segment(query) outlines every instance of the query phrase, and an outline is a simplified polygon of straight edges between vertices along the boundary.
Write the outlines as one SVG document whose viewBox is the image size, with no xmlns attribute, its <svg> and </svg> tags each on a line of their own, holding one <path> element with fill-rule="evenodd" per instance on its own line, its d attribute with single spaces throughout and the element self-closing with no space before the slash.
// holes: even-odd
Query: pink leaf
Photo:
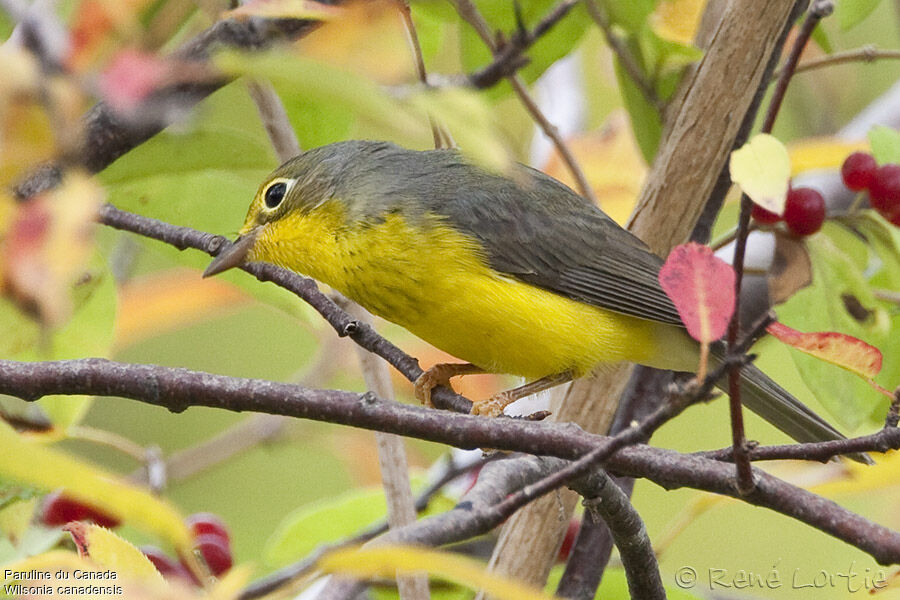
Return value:
<svg viewBox="0 0 900 600">
<path fill-rule="evenodd" d="M 818 332 L 806 333 L 798 331 L 780 323 L 776 322 L 768 326 L 767 331 L 781 341 L 801 351 L 846 369 L 868 379 L 875 377 L 880 372 L 882 365 L 882 354 L 878 349 L 855 337 L 835 332 Z"/>
<path fill-rule="evenodd" d="M 168 82 L 172 71 L 170 63 L 154 54 L 131 49 L 127 49 L 118 53 L 102 74 L 99 83 L 101 93 L 111 106 L 120 111 L 134 110 L 151 93 Z"/>
<path fill-rule="evenodd" d="M 734 294 L 735 274 L 731 266 L 715 256 L 709 247 L 692 242 L 674 248 L 659 273 L 659 281 L 663 289 L 673 302 L 691 337 L 701 342 L 707 343 L 718 339 L 724 335 L 734 310 L 735 302 Z"/>
</svg>

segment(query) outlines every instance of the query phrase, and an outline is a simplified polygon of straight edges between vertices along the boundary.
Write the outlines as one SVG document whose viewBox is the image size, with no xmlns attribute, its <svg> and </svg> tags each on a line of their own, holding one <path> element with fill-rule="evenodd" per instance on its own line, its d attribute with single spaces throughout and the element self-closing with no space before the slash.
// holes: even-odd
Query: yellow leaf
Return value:
<svg viewBox="0 0 900 600">
<path fill-rule="evenodd" d="M 383 84 L 399 84 L 408 82 L 416 73 L 397 3 L 385 0 L 369 0 L 365 2 L 347 2 L 339 9 L 333 9 L 328 19 L 317 28 L 315 35 L 306 37 L 296 42 L 295 47 L 303 56 L 321 61 L 341 69 L 351 71 L 368 79 Z"/>
<path fill-rule="evenodd" d="M 111 570 L 122 576 L 142 581 L 146 584 L 164 586 L 165 581 L 157 569 L 140 550 L 108 529 L 97 525 L 80 522 L 75 522 L 66 526 L 66 530 L 76 539 L 76 545 L 83 557 L 88 557 L 101 568 Z"/>
<path fill-rule="evenodd" d="M 686 45 L 692 44 L 706 6 L 706 0 L 661 0 L 650 18 L 650 23 L 653 30 L 657 35 L 664 39 Z"/>
<path fill-rule="evenodd" d="M 167 502 L 136 486 L 121 481 L 114 475 L 53 448 L 49 448 L 19 435 L 7 424 L 0 422 L 0 476 L 46 489 L 64 488 L 67 496 L 97 507 L 133 527 L 155 534 L 168 541 L 185 554 L 190 551 L 191 535 L 177 510 Z"/>
<path fill-rule="evenodd" d="M 791 174 L 795 175 L 809 170 L 824 169 L 838 169 L 849 154 L 856 151 L 869 151 L 869 144 L 865 141 L 849 142 L 832 137 L 821 137 L 817 138 L 809 138 L 791 143 L 788 148 L 790 157 L 791 169 Z"/>
<path fill-rule="evenodd" d="M 15 546 L 30 527 L 38 501 L 37 496 L 27 499 L 12 500 L 0 510 L 0 533 L 3 533 Z"/>
<path fill-rule="evenodd" d="M 790 175 L 790 159 L 786 148 L 779 140 L 768 134 L 757 134 L 741 148 L 732 152 L 730 163 L 731 179 L 750 197 L 753 202 L 774 213 L 783 214 Z"/>
<path fill-rule="evenodd" d="M 494 573 L 487 572 L 485 566 L 477 561 L 450 553 L 420 547 L 404 546 L 379 546 L 379 547 L 356 549 L 350 548 L 336 550 L 325 555 L 317 563 L 321 570 L 332 573 L 345 573 L 360 577 L 395 577 L 398 572 L 406 573 L 425 572 L 473 589 L 482 589 L 490 596 L 499 600 L 547 600 L 554 597 Z"/>
</svg>

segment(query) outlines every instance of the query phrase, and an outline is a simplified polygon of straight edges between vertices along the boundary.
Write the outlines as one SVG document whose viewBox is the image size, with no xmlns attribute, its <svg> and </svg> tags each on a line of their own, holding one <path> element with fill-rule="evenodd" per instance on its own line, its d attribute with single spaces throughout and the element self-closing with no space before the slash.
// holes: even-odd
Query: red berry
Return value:
<svg viewBox="0 0 900 600">
<path fill-rule="evenodd" d="M 97 509 L 65 496 L 59 490 L 46 496 L 43 508 L 42 519 L 45 524 L 51 526 L 61 526 L 73 521 L 92 521 L 98 525 L 112 529 L 120 524 L 119 520 Z"/>
<path fill-rule="evenodd" d="M 805 236 L 813 234 L 821 228 L 825 218 L 825 201 L 821 194 L 816 189 L 800 187 L 791 189 L 788 193 L 785 207 L 784 218 L 787 226 L 796 236 Z"/>
<path fill-rule="evenodd" d="M 218 576 L 228 571 L 233 566 L 233 560 L 230 549 L 226 543 L 217 535 L 205 534 L 197 537 L 194 542 L 194 548 L 199 551 L 202 556 L 212 575 Z"/>
<path fill-rule="evenodd" d="M 207 512 L 203 512 L 190 515 L 184 520 L 186 524 L 195 537 L 202 535 L 214 535 L 220 537 L 226 545 L 230 545 L 230 537 L 228 529 L 224 522 L 215 514 Z"/>
<path fill-rule="evenodd" d="M 872 155 L 862 152 L 854 152 L 846 158 L 841 168 L 841 174 L 843 182 L 848 189 L 855 191 L 861 191 L 867 189 L 871 186 L 877 167 L 876 161 Z"/>
<path fill-rule="evenodd" d="M 900 165 L 894 164 L 880 166 L 877 170 L 869 190 L 870 200 L 872 207 L 879 211 L 886 219 L 891 220 L 894 214 L 900 211 Z"/>
<path fill-rule="evenodd" d="M 763 224 L 774 224 L 782 220 L 782 216 L 774 212 L 768 210 L 757 204 L 753 204 L 751 215 L 754 220 Z"/>
</svg>

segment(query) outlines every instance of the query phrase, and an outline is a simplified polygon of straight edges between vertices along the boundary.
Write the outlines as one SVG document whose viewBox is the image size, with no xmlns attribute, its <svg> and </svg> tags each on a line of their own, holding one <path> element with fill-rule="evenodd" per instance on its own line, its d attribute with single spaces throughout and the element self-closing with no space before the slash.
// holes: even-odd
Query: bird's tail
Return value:
<svg viewBox="0 0 900 600">
<path fill-rule="evenodd" d="M 816 442 L 845 439 L 843 435 L 822 418 L 803 404 L 751 363 L 741 369 L 741 400 L 745 406 L 794 439 L 799 442 Z M 854 460 L 868 464 L 872 462 L 868 456 L 862 453 L 849 456 Z M 727 390 L 727 377 L 719 384 Z"/>
</svg>

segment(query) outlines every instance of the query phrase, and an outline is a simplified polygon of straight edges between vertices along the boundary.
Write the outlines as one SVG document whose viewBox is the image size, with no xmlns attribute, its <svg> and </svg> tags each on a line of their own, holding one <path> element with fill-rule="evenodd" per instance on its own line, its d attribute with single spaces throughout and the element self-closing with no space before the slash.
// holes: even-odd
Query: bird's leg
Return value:
<svg viewBox="0 0 900 600">
<path fill-rule="evenodd" d="M 473 402 L 472 414 L 494 417 L 499 416 L 508 405 L 522 398 L 567 382 L 573 379 L 573 374 L 568 371 L 548 376 L 512 389 L 501 392 L 487 399 Z"/>
<path fill-rule="evenodd" d="M 475 374 L 484 373 L 484 370 L 470 363 L 440 363 L 432 367 L 419 376 L 414 383 L 414 387 L 415 397 L 424 405 L 430 408 L 434 408 L 431 398 L 432 389 L 440 385 L 449 385 L 450 378 L 457 376 L 468 374 Z"/>
</svg>

